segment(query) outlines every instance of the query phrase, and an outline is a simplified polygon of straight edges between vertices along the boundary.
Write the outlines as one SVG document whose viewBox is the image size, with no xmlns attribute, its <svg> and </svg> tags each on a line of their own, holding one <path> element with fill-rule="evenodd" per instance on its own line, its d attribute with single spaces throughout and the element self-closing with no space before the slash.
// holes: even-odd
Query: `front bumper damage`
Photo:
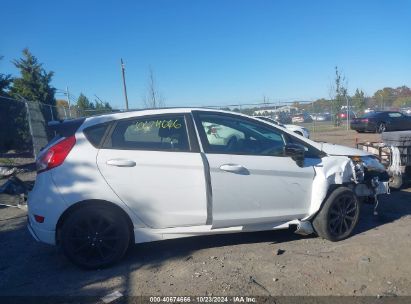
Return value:
<svg viewBox="0 0 411 304">
<path fill-rule="evenodd" d="M 380 194 L 385 194 L 389 193 L 388 181 L 389 177 L 384 167 L 377 160 L 373 160 L 369 157 L 328 156 L 322 158 L 322 161 L 314 167 L 316 174 L 313 183 L 309 215 L 301 221 L 312 219 L 320 209 L 322 204 L 326 197 L 331 187 L 338 185 L 343 185 L 349 187 L 359 197 L 375 197 Z"/>
<path fill-rule="evenodd" d="M 378 205 L 377 195 L 382 194 L 389 194 L 389 186 L 388 184 L 389 176 L 384 167 L 379 163 L 377 159 L 373 161 L 364 161 L 364 157 L 332 156 L 326 156 L 321 159 L 321 162 L 314 166 L 316 175 L 314 177 L 311 196 L 311 203 L 308 216 L 298 221 L 297 228 L 295 233 L 303 235 L 308 235 L 314 232 L 311 221 L 321 208 L 322 204 L 325 200 L 331 188 L 342 184 L 354 191 L 357 197 L 375 197 L 375 203 L 374 214 L 377 214 L 376 209 Z"/>
</svg>

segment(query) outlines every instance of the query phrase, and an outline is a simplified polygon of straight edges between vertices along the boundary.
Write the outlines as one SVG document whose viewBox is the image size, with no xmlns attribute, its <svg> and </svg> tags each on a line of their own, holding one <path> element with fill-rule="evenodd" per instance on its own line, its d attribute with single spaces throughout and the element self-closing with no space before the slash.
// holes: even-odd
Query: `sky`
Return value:
<svg viewBox="0 0 411 304">
<path fill-rule="evenodd" d="M 349 93 L 360 87 L 369 96 L 382 87 L 411 86 L 411 1 L 351 0 L 338 1 L 326 0 L 173 0 L 121 1 L 40 1 L 4 0 L 0 5 L 0 17 L 3 32 L 0 36 L 0 55 L 4 57 L 0 64 L 0 72 L 19 75 L 11 61 L 20 57 L 22 49 L 28 47 L 48 71 L 54 71 L 53 86 L 60 90 L 68 88 L 73 99 L 82 92 L 92 100 L 97 96 L 118 108 L 124 108 L 124 98 L 121 75 L 120 58 L 125 62 L 128 96 L 131 109 L 143 107 L 143 99 L 147 92 L 149 69 L 153 70 L 157 86 L 167 106 L 206 106 L 255 103 L 261 102 L 264 96 L 272 102 L 329 98 L 329 88 L 334 76 L 334 67 L 338 66 L 347 79 Z M 63 94 L 57 94 L 56 98 L 64 98 Z"/>
</svg>

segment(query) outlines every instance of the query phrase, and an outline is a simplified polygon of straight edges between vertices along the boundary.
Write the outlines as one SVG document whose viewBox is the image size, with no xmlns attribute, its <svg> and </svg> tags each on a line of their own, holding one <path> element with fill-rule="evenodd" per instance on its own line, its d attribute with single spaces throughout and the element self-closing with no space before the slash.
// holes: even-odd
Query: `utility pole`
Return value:
<svg viewBox="0 0 411 304">
<path fill-rule="evenodd" d="M 125 98 L 126 106 L 126 110 L 129 110 L 128 100 L 127 93 L 125 77 L 125 68 L 122 58 L 121 59 L 121 68 L 122 72 L 123 86 Z"/>
<path fill-rule="evenodd" d="M 69 90 L 67 85 L 66 87 L 66 92 L 68 101 L 69 115 L 71 118 L 71 104 Z"/>
<path fill-rule="evenodd" d="M 346 129 L 348 132 L 349 128 L 349 121 L 350 117 L 348 116 L 350 116 L 349 105 L 349 100 L 346 94 L 345 99 L 346 97 L 347 106 L 346 125 Z"/>
</svg>

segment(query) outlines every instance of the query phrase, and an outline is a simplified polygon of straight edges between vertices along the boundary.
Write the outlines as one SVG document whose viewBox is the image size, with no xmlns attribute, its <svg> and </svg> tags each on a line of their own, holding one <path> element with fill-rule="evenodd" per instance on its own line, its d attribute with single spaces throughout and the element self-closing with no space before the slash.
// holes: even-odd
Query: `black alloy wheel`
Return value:
<svg viewBox="0 0 411 304">
<path fill-rule="evenodd" d="M 126 222 L 123 216 L 111 209 L 95 207 L 96 208 L 84 208 L 74 211 L 63 225 L 61 237 L 61 242 L 63 250 L 67 257 L 74 263 L 82 268 L 93 269 L 103 268 L 112 264 L 120 259 L 127 250 L 130 238 L 129 230 Z"/>
<path fill-rule="evenodd" d="M 386 127 L 385 123 L 382 123 L 382 122 L 378 124 L 377 129 L 377 133 L 382 133 L 386 131 Z"/>
<path fill-rule="evenodd" d="M 312 222 L 315 232 L 322 238 L 332 241 L 340 241 L 350 236 L 357 225 L 360 213 L 360 205 L 359 200 L 351 189 L 343 186 L 339 186 L 333 190 L 326 199 L 322 207 Z"/>
<path fill-rule="evenodd" d="M 329 229 L 330 233 L 336 237 L 339 237 L 346 234 L 353 229 L 353 225 L 354 225 L 356 221 L 357 215 L 359 209 L 357 205 L 358 201 L 349 194 L 339 196 L 337 200 L 332 205 L 329 210 L 328 217 L 329 217 L 328 221 Z"/>
</svg>

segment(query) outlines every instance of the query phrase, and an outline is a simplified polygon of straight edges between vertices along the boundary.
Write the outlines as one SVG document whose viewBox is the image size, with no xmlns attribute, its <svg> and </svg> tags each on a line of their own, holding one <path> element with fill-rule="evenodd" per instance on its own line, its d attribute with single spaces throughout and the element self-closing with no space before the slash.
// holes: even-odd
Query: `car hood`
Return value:
<svg viewBox="0 0 411 304">
<path fill-rule="evenodd" d="M 361 150 L 344 146 L 335 144 L 325 143 L 319 143 L 321 146 L 321 150 L 327 154 L 329 155 L 348 156 L 365 156 L 372 155 L 371 153 Z"/>
</svg>

